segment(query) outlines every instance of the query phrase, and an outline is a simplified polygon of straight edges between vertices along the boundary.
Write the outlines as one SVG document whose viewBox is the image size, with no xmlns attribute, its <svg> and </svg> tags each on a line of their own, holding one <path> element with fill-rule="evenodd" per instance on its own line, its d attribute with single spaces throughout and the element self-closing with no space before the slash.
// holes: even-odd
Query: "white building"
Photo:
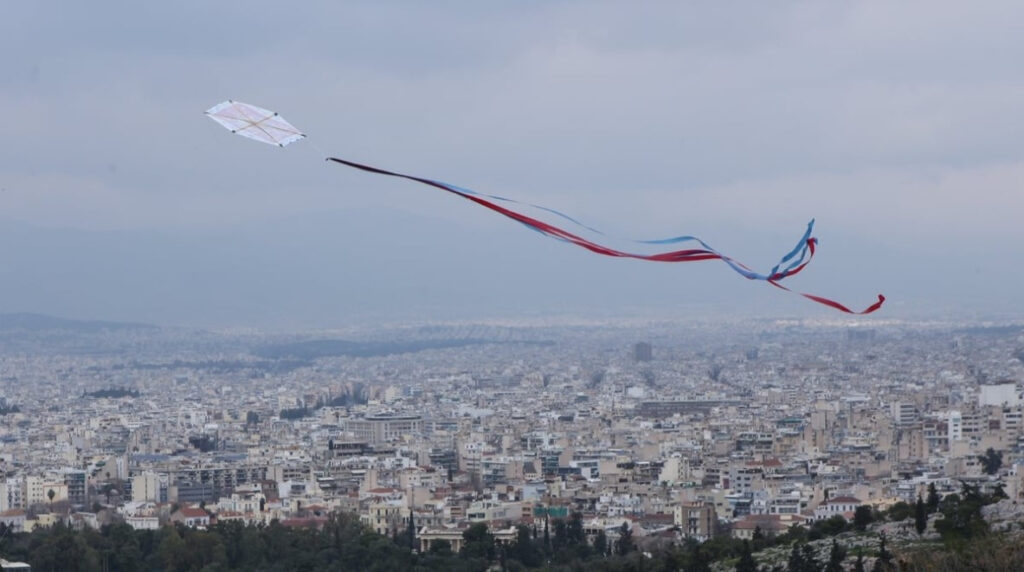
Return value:
<svg viewBox="0 0 1024 572">
<path fill-rule="evenodd" d="M 54 482 L 54 480 L 36 476 L 26 476 L 24 483 L 25 487 L 24 492 L 25 503 L 29 507 L 48 504 L 67 500 L 68 489 L 66 484 L 62 482 Z M 50 494 L 52 492 L 52 499 Z"/>
<path fill-rule="evenodd" d="M 980 406 L 1001 406 L 1006 405 L 1013 406 L 1021 404 L 1020 394 L 1018 393 L 1016 383 L 1011 381 L 1006 381 L 995 384 L 980 385 L 978 400 Z"/>
<path fill-rule="evenodd" d="M 827 500 L 816 508 L 814 516 L 815 520 L 824 520 L 838 515 L 851 520 L 853 514 L 858 506 L 862 504 L 860 500 L 854 497 L 848 496 L 841 496 Z"/>
<path fill-rule="evenodd" d="M 918 412 L 917 407 L 914 403 L 908 402 L 900 402 L 899 401 L 891 403 L 891 414 L 896 425 L 899 426 L 906 426 L 914 424 L 918 419 Z"/>
<path fill-rule="evenodd" d="M 408 437 L 419 436 L 422 432 L 422 417 L 418 415 L 371 415 L 364 418 L 349 419 L 345 421 L 344 426 L 345 430 L 352 433 L 356 439 L 368 442 L 372 444 L 381 444 Z"/>
<path fill-rule="evenodd" d="M 127 524 L 136 530 L 157 530 L 160 528 L 158 516 L 126 516 L 124 520 L 126 524 Z"/>
<path fill-rule="evenodd" d="M 132 488 L 132 502 L 160 502 L 160 477 L 154 472 L 146 471 L 141 474 L 133 477 L 131 482 Z"/>
<path fill-rule="evenodd" d="M 963 418 L 960 411 L 950 411 L 948 419 L 948 443 L 950 447 L 956 442 L 963 440 Z"/>
</svg>

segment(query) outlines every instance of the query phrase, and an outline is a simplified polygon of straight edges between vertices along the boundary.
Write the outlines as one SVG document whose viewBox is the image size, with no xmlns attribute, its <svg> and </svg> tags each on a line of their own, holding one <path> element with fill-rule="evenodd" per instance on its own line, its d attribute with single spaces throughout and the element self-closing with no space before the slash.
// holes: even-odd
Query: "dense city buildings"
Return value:
<svg viewBox="0 0 1024 572">
<path fill-rule="evenodd" d="M 137 529 L 155 529 L 170 523 L 199 528 L 230 521 L 316 527 L 337 512 L 352 513 L 368 528 L 391 537 L 411 529 L 420 549 L 444 539 L 457 548 L 470 524 L 486 523 L 498 544 L 514 542 L 518 524 L 534 528 L 579 514 L 587 540 L 616 539 L 626 531 L 639 543 L 702 541 L 724 534 L 746 539 L 836 517 L 850 520 L 862 504 L 882 509 L 936 490 L 941 495 L 959 491 L 964 482 L 1019 498 L 1024 490 L 1018 463 L 1024 454 L 1023 329 L 1017 326 L 901 323 L 817 323 L 810 321 L 763 321 L 739 325 L 697 324 L 450 325 L 294 335 L 192 332 L 132 326 L 36 328 L 24 323 L 3 330 L 0 348 L 0 522 L 20 532 L 62 521 L 82 528 L 122 521 Z"/>
</svg>

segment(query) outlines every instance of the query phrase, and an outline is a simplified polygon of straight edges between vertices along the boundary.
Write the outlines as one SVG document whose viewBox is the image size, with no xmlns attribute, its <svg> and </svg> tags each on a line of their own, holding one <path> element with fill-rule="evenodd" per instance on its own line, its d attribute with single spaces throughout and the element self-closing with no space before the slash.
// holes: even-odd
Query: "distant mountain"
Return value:
<svg viewBox="0 0 1024 572">
<path fill-rule="evenodd" d="M 252 353 L 260 357 L 274 359 L 294 358 L 308 360 L 326 357 L 348 356 L 357 357 L 376 357 L 417 352 L 434 349 L 444 349 L 486 344 L 502 344 L 553 345 L 550 341 L 529 342 L 525 341 L 501 342 L 494 340 L 461 338 L 463 339 L 441 339 L 394 341 L 360 342 L 327 339 L 265 345 L 254 349 Z"/>
<path fill-rule="evenodd" d="M 32 331 L 32 332 L 57 330 L 84 333 L 94 333 L 106 330 L 127 330 L 132 329 L 155 330 L 159 327 L 150 324 L 89 320 L 78 320 L 31 313 L 9 313 L 0 315 L 0 332 L 23 331 Z"/>
</svg>

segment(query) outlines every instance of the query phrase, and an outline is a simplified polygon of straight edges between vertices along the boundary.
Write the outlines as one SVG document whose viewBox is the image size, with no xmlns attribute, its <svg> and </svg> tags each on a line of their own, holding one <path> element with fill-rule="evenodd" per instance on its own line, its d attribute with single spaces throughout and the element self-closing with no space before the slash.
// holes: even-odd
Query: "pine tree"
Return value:
<svg viewBox="0 0 1024 572">
<path fill-rule="evenodd" d="M 739 560 L 735 568 L 735 572 L 757 572 L 757 561 L 753 558 L 750 542 L 745 540 L 743 544 L 743 551 Z"/>
<path fill-rule="evenodd" d="M 684 568 L 685 572 L 711 572 L 710 562 L 710 558 L 706 551 L 702 550 L 698 544 L 691 553 L 688 565 Z"/>
<path fill-rule="evenodd" d="M 886 546 L 886 538 L 885 534 L 880 534 L 879 554 L 872 569 L 875 572 L 887 572 L 893 570 L 894 568 L 892 564 L 893 555 L 888 550 Z"/>
<path fill-rule="evenodd" d="M 926 503 L 928 515 L 937 511 L 941 500 L 941 498 L 938 493 L 934 482 L 928 484 L 928 491 Z"/>
<path fill-rule="evenodd" d="M 632 537 L 632 531 L 628 523 L 624 521 L 620 527 L 619 538 L 616 542 L 616 551 L 618 555 L 623 556 L 635 550 L 635 544 Z"/>
<path fill-rule="evenodd" d="M 915 506 L 915 528 L 919 536 L 923 534 L 927 527 L 927 510 L 924 501 L 919 494 Z"/>
<path fill-rule="evenodd" d="M 993 475 L 997 473 L 1002 466 L 1003 462 L 1003 456 L 1002 452 L 997 452 L 991 447 L 986 450 L 984 455 L 978 457 L 978 458 L 982 464 L 983 471 L 989 475 Z"/>
<path fill-rule="evenodd" d="M 409 519 L 408 523 L 407 532 L 409 547 L 414 550 L 418 551 L 418 547 L 416 541 L 416 529 L 414 521 L 414 515 L 412 511 L 410 511 Z"/>
<path fill-rule="evenodd" d="M 806 565 L 799 543 L 794 543 L 787 563 L 787 572 L 802 572 Z"/>
<path fill-rule="evenodd" d="M 543 537 L 543 546 L 545 554 L 550 555 L 552 551 L 551 539 L 549 529 L 549 519 L 547 515 L 545 517 L 545 523 Z"/>
<path fill-rule="evenodd" d="M 607 555 L 608 550 L 608 546 L 607 537 L 605 532 L 602 528 L 598 533 L 594 541 L 594 548 L 596 553 L 603 557 Z"/>
<path fill-rule="evenodd" d="M 842 561 L 846 558 L 847 550 L 842 546 L 833 538 L 829 557 L 829 561 L 825 569 L 825 572 L 843 572 Z"/>
<path fill-rule="evenodd" d="M 809 543 L 804 543 L 802 547 L 804 567 L 801 572 L 819 572 L 822 567 L 815 557 L 814 550 Z"/>
<path fill-rule="evenodd" d="M 566 533 L 569 546 L 578 546 L 586 544 L 586 536 L 583 525 L 582 513 L 578 512 L 574 512 L 571 516 L 569 523 L 568 521 Z"/>
<path fill-rule="evenodd" d="M 856 508 L 854 514 L 854 527 L 859 532 L 863 532 L 874 519 L 874 515 L 872 513 L 871 507 L 867 505 L 861 505 Z"/>
</svg>

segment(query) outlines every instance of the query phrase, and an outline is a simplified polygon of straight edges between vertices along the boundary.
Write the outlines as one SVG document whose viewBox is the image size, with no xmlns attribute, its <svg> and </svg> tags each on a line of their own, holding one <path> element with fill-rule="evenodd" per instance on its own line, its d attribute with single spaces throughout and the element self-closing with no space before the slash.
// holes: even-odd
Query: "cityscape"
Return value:
<svg viewBox="0 0 1024 572">
<path fill-rule="evenodd" d="M 253 331 L 210 332 L 142 325 L 64 320 L 33 315 L 5 315 L 0 346 L 0 469 L 0 523 L 17 534 L 61 523 L 78 530 L 122 523 L 138 530 L 157 530 L 170 524 L 202 530 L 230 522 L 316 529 L 338 514 L 354 515 L 369 530 L 390 539 L 413 528 L 412 549 L 425 554 L 441 545 L 458 554 L 472 525 L 485 524 L 498 545 L 513 546 L 522 526 L 533 531 L 572 516 L 580 519 L 587 541 L 614 547 L 624 533 L 643 551 L 723 536 L 748 540 L 839 517 L 851 522 L 859 506 L 883 513 L 931 494 L 953 495 L 966 486 L 1005 497 L 985 515 L 994 528 L 1024 519 L 1016 501 L 1024 492 L 1020 462 L 1024 454 L 1024 328 L 1018 325 L 791 319 L 700 323 L 585 322 L 554 324 L 479 323 L 397 326 L 363 331 L 266 334 Z M 892 543 L 918 536 L 908 520 L 883 529 Z"/>
<path fill-rule="evenodd" d="M 1024 154 L 1024 4 L 1014 0 L 901 2 L 466 1 L 369 0 L 6 2 L 0 21 L 0 106 L 4 111 L 0 185 L 0 572 L 1019 572 L 1024 570 Z"/>
</svg>

